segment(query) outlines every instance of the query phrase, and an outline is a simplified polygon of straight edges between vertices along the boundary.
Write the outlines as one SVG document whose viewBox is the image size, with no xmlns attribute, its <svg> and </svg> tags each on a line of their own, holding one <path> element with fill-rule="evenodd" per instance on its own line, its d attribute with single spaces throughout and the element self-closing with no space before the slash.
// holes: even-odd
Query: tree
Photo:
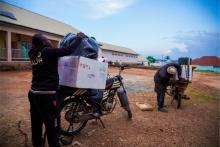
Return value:
<svg viewBox="0 0 220 147">
<path fill-rule="evenodd" d="M 153 56 L 149 56 L 145 58 L 147 59 L 149 63 L 155 63 L 156 61 L 156 60 Z"/>
</svg>

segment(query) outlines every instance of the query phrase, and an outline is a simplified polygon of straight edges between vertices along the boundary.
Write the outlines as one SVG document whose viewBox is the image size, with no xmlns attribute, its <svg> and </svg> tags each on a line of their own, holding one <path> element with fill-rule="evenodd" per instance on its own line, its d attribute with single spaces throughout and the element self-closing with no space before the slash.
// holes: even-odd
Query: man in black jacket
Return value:
<svg viewBox="0 0 220 147">
<path fill-rule="evenodd" d="M 157 97 L 158 111 L 163 112 L 168 112 L 164 107 L 164 100 L 166 89 L 170 82 L 171 82 L 171 77 L 174 80 L 178 80 L 180 78 L 181 72 L 181 66 L 179 64 L 175 63 L 170 63 L 161 67 L 156 73 L 154 77 L 155 87 L 155 92 L 157 93 Z"/>
<path fill-rule="evenodd" d="M 32 83 L 31 88 L 28 94 L 28 96 L 30 103 L 31 124 L 32 134 L 32 142 L 34 147 L 38 147 L 42 146 L 44 142 L 42 136 L 42 125 L 44 124 L 46 128 L 47 136 L 48 143 L 50 147 L 59 147 L 59 128 L 60 120 L 59 116 L 57 112 L 57 91 L 59 82 L 58 67 L 58 58 L 64 56 L 71 54 L 72 50 L 69 48 L 53 48 L 51 43 L 47 37 L 41 34 L 35 34 L 32 39 L 32 47 L 29 52 L 29 55 L 32 66 Z M 85 35 L 82 33 L 78 33 L 76 40 L 71 42 L 71 49 L 76 48 L 80 43 L 82 39 Z"/>
</svg>

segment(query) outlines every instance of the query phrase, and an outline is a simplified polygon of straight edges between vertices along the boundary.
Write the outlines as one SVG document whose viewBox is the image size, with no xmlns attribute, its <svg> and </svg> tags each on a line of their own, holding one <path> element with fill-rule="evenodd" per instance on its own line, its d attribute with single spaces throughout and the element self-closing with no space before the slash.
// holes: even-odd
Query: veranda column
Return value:
<svg viewBox="0 0 220 147">
<path fill-rule="evenodd" d="M 10 62 L 12 61 L 12 55 L 11 42 L 11 31 L 7 31 L 7 36 L 6 40 L 7 44 L 7 61 Z"/>
</svg>

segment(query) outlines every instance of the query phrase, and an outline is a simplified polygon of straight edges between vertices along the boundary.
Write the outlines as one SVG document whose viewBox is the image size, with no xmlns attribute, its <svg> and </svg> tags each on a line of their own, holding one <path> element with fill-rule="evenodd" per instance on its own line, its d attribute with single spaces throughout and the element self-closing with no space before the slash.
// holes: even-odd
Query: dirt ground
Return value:
<svg viewBox="0 0 220 147">
<path fill-rule="evenodd" d="M 126 69 L 123 73 L 125 83 L 131 105 L 133 116 L 133 120 L 128 120 L 126 114 L 122 108 L 118 105 L 113 113 L 103 117 L 106 128 L 104 129 L 99 122 L 89 121 L 86 127 L 73 140 L 79 142 L 81 146 L 85 147 L 90 146 L 106 146 L 116 147 L 120 146 L 125 147 L 159 147 L 157 146 L 166 147 L 199 146 L 215 147 L 219 146 L 219 105 L 220 75 L 214 74 L 194 73 L 193 83 L 188 88 L 187 94 L 192 97 L 191 99 L 183 102 L 183 107 L 180 109 L 176 109 L 174 105 L 170 103 L 172 99 L 167 95 L 165 101 L 169 113 L 164 113 L 158 112 L 156 108 L 156 95 L 153 91 L 154 86 L 153 81 L 154 70 L 138 69 Z M 0 72 L 0 147 L 24 147 L 24 136 L 18 130 L 18 123 L 21 122 L 21 129 L 28 134 L 28 144 L 31 145 L 30 117 L 29 116 L 29 104 L 27 96 L 27 92 L 30 86 L 31 78 L 31 71 L 22 71 L 18 72 Z M 134 104 L 137 102 L 147 102 L 155 107 L 154 111 L 142 111 Z M 115 74 L 119 71 L 115 68 L 111 68 L 108 73 Z"/>
</svg>

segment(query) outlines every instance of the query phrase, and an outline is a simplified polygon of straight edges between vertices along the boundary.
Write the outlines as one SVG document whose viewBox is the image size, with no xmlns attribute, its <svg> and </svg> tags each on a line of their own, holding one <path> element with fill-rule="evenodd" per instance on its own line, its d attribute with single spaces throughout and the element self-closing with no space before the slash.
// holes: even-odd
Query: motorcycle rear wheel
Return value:
<svg viewBox="0 0 220 147">
<path fill-rule="evenodd" d="M 181 95 L 179 93 L 177 100 L 177 109 L 180 109 L 181 107 Z"/>
<path fill-rule="evenodd" d="M 61 118 L 60 125 L 60 131 L 62 135 L 67 136 L 73 136 L 77 134 L 86 126 L 87 122 L 88 121 L 83 121 L 76 123 L 77 122 L 73 122 L 74 116 L 75 118 L 74 113 L 80 112 L 84 112 L 86 106 L 85 105 L 85 104 L 79 102 L 74 99 L 71 98 L 66 100 L 60 105 L 59 113 Z"/>
<path fill-rule="evenodd" d="M 174 99 L 176 100 L 177 106 L 176 104 L 177 109 L 180 109 L 181 107 L 181 99 L 182 99 L 181 95 L 178 90 L 178 88 L 176 88 L 174 92 Z"/>
</svg>

